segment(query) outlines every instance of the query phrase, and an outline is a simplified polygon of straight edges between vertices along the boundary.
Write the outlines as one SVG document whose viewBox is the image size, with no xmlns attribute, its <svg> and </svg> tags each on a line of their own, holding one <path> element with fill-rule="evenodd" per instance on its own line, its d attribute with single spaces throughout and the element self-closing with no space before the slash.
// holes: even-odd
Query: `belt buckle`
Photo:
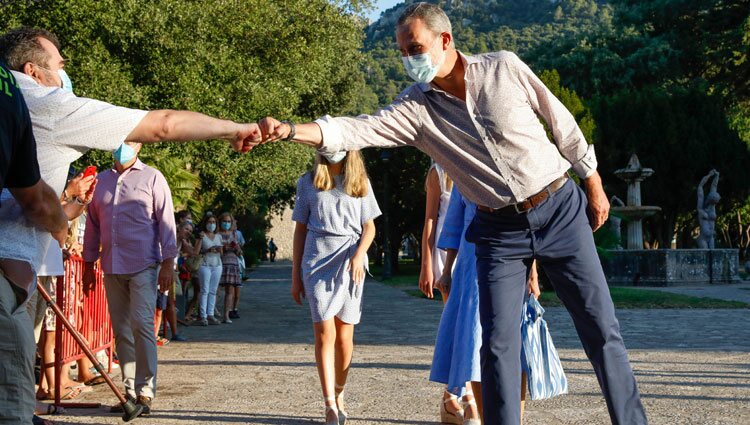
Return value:
<svg viewBox="0 0 750 425">
<path fill-rule="evenodd" d="M 544 190 L 530 197 L 523 201 L 513 204 L 515 210 L 517 214 L 521 214 L 526 213 L 531 209 L 536 207 L 544 203 L 550 198 L 553 193 L 549 185 Z M 547 192 L 547 196 L 543 199 L 536 203 L 534 202 L 532 198 L 543 192 Z M 531 208 L 523 210 L 519 209 L 518 205 L 523 203 L 527 201 L 531 204 Z"/>
</svg>

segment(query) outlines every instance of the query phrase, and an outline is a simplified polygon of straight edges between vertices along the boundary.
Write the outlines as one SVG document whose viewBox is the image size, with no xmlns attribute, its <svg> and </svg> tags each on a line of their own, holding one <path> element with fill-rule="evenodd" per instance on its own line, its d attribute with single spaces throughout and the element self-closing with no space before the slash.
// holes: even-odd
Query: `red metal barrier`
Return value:
<svg viewBox="0 0 750 425">
<path fill-rule="evenodd" d="M 82 282 L 84 263 L 82 257 L 69 257 L 65 262 L 65 276 L 58 277 L 56 291 L 56 303 L 68 320 L 73 324 L 94 353 L 107 349 L 109 358 L 108 370 L 110 373 L 114 349 L 114 339 L 103 281 L 103 276 L 98 262 L 96 266 L 96 284 L 90 292 L 84 294 Z M 84 353 L 72 336 L 63 326 L 57 325 L 56 329 L 55 354 L 55 404 L 70 407 L 99 407 L 100 403 L 68 403 L 62 404 L 60 400 L 61 390 L 60 385 L 61 381 L 60 377 L 63 365 L 85 357 Z"/>
</svg>

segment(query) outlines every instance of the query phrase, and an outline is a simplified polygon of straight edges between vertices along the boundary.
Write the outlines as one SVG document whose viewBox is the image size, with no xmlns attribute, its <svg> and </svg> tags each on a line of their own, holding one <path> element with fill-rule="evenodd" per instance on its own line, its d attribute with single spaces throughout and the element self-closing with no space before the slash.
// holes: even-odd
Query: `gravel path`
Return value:
<svg viewBox="0 0 750 425">
<path fill-rule="evenodd" d="M 259 266 L 243 289 L 241 318 L 230 325 L 184 329 L 191 341 L 159 348 L 159 389 L 151 417 L 139 419 L 133 423 L 166 425 L 211 424 L 322 424 L 323 404 L 315 369 L 309 308 L 294 305 L 288 293 L 291 265 L 283 262 Z M 750 424 L 750 310 L 620 310 L 618 314 L 651 424 Z M 363 322 L 357 329 L 354 364 L 347 389 L 348 410 L 352 416 L 351 424 L 438 424 L 439 385 L 427 381 L 435 332 L 441 310 L 441 303 L 411 297 L 398 290 L 370 281 L 366 282 Z M 550 308 L 546 316 L 568 377 L 571 394 L 546 401 L 528 403 L 525 424 L 609 424 L 606 408 L 591 367 L 584 355 L 567 314 L 562 308 Z M 68 409 L 68 415 L 53 417 L 58 424 L 114 424 L 122 422 L 103 407 L 98 409 Z M 78 399 L 112 404 L 116 400 L 104 385 Z"/>
</svg>

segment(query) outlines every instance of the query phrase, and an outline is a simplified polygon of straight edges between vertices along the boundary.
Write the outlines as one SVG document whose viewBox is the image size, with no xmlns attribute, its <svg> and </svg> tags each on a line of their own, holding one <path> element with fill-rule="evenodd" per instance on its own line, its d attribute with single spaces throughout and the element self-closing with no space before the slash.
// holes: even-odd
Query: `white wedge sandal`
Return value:
<svg viewBox="0 0 750 425">
<path fill-rule="evenodd" d="M 482 425 L 481 419 L 475 418 L 466 418 L 466 414 L 470 406 L 472 406 L 478 411 L 476 400 L 474 396 L 473 392 L 467 391 L 461 400 L 461 404 L 464 412 L 462 425 Z M 472 397 L 468 400 L 467 397 Z"/>
<path fill-rule="evenodd" d="M 449 393 L 450 397 L 445 399 L 445 393 L 442 397 L 443 399 L 440 405 L 440 417 L 441 423 L 445 424 L 462 425 L 464 422 L 463 418 L 464 412 L 462 408 L 454 413 L 447 410 L 446 405 L 449 401 L 457 400 L 458 397 L 453 394 Z"/>
</svg>

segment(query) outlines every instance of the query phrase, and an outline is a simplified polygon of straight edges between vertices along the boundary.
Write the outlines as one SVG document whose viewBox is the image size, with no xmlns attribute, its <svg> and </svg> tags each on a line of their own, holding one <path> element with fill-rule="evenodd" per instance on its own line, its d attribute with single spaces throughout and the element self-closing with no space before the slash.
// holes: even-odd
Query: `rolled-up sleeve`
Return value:
<svg viewBox="0 0 750 425">
<path fill-rule="evenodd" d="M 420 140 L 421 115 L 425 113 L 425 109 L 418 99 L 417 89 L 412 88 L 404 93 L 390 105 L 381 109 L 373 115 L 361 115 L 357 117 L 337 117 L 325 116 L 315 121 L 320 127 L 323 138 L 322 145 L 319 149 L 319 153 L 333 153 L 344 150 L 348 151 L 371 147 L 378 147 L 387 148 L 418 144 Z"/>
<path fill-rule="evenodd" d="M 179 255 L 176 241 L 176 225 L 174 215 L 174 210 L 171 193 L 170 189 L 166 180 L 160 172 L 155 177 L 153 191 L 153 204 L 154 214 L 158 224 L 158 236 L 161 249 L 162 260 L 170 258 L 175 258 Z"/>
<path fill-rule="evenodd" d="M 590 176 L 596 171 L 597 163 L 594 147 L 588 144 L 574 117 L 566 107 L 554 95 L 523 61 L 518 58 L 515 54 L 511 54 L 513 58 L 510 62 L 517 72 L 518 78 L 528 95 L 528 99 L 532 107 L 544 120 L 548 125 L 552 132 L 554 140 L 562 156 L 570 162 L 575 173 L 582 178 L 586 178 Z"/>
</svg>

